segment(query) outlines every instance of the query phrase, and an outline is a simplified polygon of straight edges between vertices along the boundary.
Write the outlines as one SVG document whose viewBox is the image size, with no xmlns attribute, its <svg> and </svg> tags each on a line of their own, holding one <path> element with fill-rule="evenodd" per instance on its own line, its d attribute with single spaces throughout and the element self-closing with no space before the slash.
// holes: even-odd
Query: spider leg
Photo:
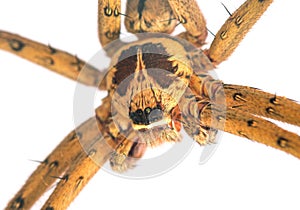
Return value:
<svg viewBox="0 0 300 210">
<path fill-rule="evenodd" d="M 249 113 L 229 108 L 225 111 L 220 109 L 214 105 L 210 105 L 200 113 L 201 123 L 207 126 L 222 130 L 233 134 L 239 136 L 244 137 L 286 152 L 300 159 L 300 136 L 296 134 L 286 130 L 269 121 Z M 211 113 L 214 112 L 214 115 Z M 212 115 L 214 119 L 212 119 Z"/>
<path fill-rule="evenodd" d="M 269 118 L 299 126 L 300 126 L 300 104 L 290 99 L 261 91 L 261 90 L 255 88 L 237 85 L 224 84 L 224 90 L 226 97 L 226 102 L 228 107 L 257 115 Z"/>
<path fill-rule="evenodd" d="M 133 141 L 128 139 L 124 139 L 124 140 L 116 149 L 112 155 L 109 161 L 110 161 L 111 168 L 115 171 L 121 173 L 126 171 L 134 167 L 137 160 L 141 158 L 144 154 L 146 150 L 147 147 L 145 143 L 141 143 L 136 141 Z"/>
<path fill-rule="evenodd" d="M 64 174 L 62 179 L 59 182 L 54 191 L 44 205 L 42 209 L 48 210 L 49 209 L 66 209 L 69 205 L 76 197 L 92 177 L 111 156 L 116 149 L 124 141 L 125 137 L 120 134 L 113 121 L 110 117 L 110 115 L 107 111 L 110 106 L 110 102 L 107 97 L 108 100 L 104 100 L 102 105 L 96 110 L 96 116 L 97 122 L 92 126 L 96 126 L 96 128 L 88 128 L 98 133 L 98 136 L 90 136 L 82 142 L 85 151 L 81 150 L 80 154 L 78 154 L 68 169 Z"/>
<path fill-rule="evenodd" d="M 117 130 L 113 125 L 110 126 L 109 133 L 109 139 L 104 141 L 98 141 L 99 139 L 103 139 L 103 136 L 107 138 L 108 133 L 105 133 L 106 127 L 109 123 L 110 112 L 108 112 L 110 105 L 110 100 L 108 97 L 103 100 L 103 104 L 96 109 L 96 117 L 91 118 L 82 124 L 69 134 L 52 152 L 40 165 L 27 181 L 21 189 L 9 203 L 5 209 L 29 209 L 39 198 L 59 177 L 63 177 L 61 181 L 65 179 L 75 167 L 78 162 L 79 165 L 82 161 L 91 162 L 90 157 L 93 157 L 92 163 L 95 159 L 99 163 L 107 157 L 105 156 L 100 156 L 99 158 L 97 151 L 101 152 L 101 155 L 112 150 L 117 146 L 117 139 L 113 141 L 111 139 L 113 135 L 118 135 Z M 100 148 L 96 146 L 100 143 Z M 89 164 L 92 168 L 93 165 Z M 107 149 L 108 146 L 111 149 Z M 61 209 L 60 207 L 55 209 Z M 91 168 L 88 171 L 93 169 Z M 96 147 L 96 151 L 94 151 Z"/>
<path fill-rule="evenodd" d="M 206 22 L 202 13 L 196 1 L 194 0 L 168 0 L 169 3 L 175 15 L 179 22 L 183 24 L 183 25 L 187 31 L 180 34 L 179 33 L 179 37 L 187 40 L 195 45 L 200 47 L 201 46 L 205 44 L 205 40 L 207 36 Z"/>
<path fill-rule="evenodd" d="M 274 0 L 247 0 L 244 4 L 239 7 L 227 20 L 223 25 L 216 35 L 210 47 L 207 51 L 207 55 L 215 65 L 219 64 L 225 60 L 230 56 L 241 41 L 251 28 L 257 21 L 266 10 L 273 1 Z"/>
<path fill-rule="evenodd" d="M 120 34 L 121 22 L 121 0 L 98 0 L 98 35 L 100 42 L 103 47 L 105 46 L 112 41 L 118 39 Z"/>
<path fill-rule="evenodd" d="M 263 118 L 265 117 L 290 123 L 290 124 L 299 125 L 299 117 L 300 104 L 288 99 L 270 94 L 253 88 L 236 85 L 232 85 L 224 84 L 220 81 L 214 80 L 207 74 L 204 73 L 197 76 L 192 75 L 191 80 L 191 90 L 187 90 L 183 99 L 182 104 L 183 124 L 186 130 L 198 143 L 203 144 L 209 143 L 210 135 L 214 139 L 215 129 L 217 129 L 256 141 L 272 147 L 286 152 L 300 158 L 300 136 L 294 133 L 290 132 Z"/>
<path fill-rule="evenodd" d="M 95 141 L 87 151 L 87 153 L 82 152 L 72 163 L 70 167 L 66 172 L 64 176 L 60 181 L 51 195 L 42 208 L 46 210 L 49 209 L 66 209 L 69 205 L 72 202 L 93 176 L 109 158 L 114 150 L 107 142 L 113 139 L 107 135 L 101 138 L 96 138 Z"/>
<path fill-rule="evenodd" d="M 94 118 L 91 118 L 81 125 L 76 131 L 74 130 L 67 135 L 64 139 L 52 152 L 38 167 L 28 179 L 24 185 L 14 197 L 8 204 L 6 208 L 7 210 L 14 209 L 28 209 L 42 196 L 44 192 L 50 188 L 52 184 L 56 181 L 57 177 L 61 176 L 65 171 L 76 156 L 82 152 L 82 146 L 80 145 L 79 138 L 82 138 L 82 135 L 96 135 L 86 131 L 93 131 L 89 129 L 92 124 L 94 124 Z"/>
<path fill-rule="evenodd" d="M 18 35 L 3 31 L 0 30 L 0 49 L 7 51 L 28 60 L 32 62 L 40 65 L 48 69 L 71 79 L 82 83 L 89 86 L 98 86 L 99 81 L 101 81 L 104 76 L 104 73 L 102 73 L 92 66 L 87 64 L 83 61 L 77 57 L 68 53 L 54 48 L 49 45 L 45 45 L 31 40 Z M 85 65 L 85 70 L 83 74 L 80 74 L 81 70 Z M 104 84 L 99 89 L 105 89 Z M 78 77 L 79 73 L 80 77 Z"/>
</svg>

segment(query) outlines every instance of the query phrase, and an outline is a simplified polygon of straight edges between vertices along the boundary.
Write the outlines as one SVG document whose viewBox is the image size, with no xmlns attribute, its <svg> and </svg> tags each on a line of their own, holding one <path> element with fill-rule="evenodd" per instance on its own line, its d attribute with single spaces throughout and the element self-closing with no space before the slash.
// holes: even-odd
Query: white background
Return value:
<svg viewBox="0 0 300 210">
<path fill-rule="evenodd" d="M 122 179 L 100 171 L 68 209 L 183 209 L 271 209 L 299 209 L 300 161 L 293 157 L 284 153 L 233 135 L 224 134 L 221 145 L 209 162 L 204 165 L 198 165 L 200 149 L 196 146 L 186 160 L 172 171 L 159 177 L 146 180 L 130 180 Z M 0 209 L 4 208 L 9 199 L 14 195 L 37 165 L 33 160 L 43 160 L 47 155 L 73 127 L 73 118 L 72 111 L 75 83 L 71 81 L 12 55 L 0 51 L 0 95 L 1 99 L 0 114 L 1 135 L 0 140 Z M 248 85 L 300 101 L 299 66 L 300 31 L 299 33 L 300 4 L 293 0 L 276 1 L 263 16 L 229 59 L 218 67 L 217 72 L 220 78 L 226 83 Z M 89 59 L 99 48 L 96 23 L 97 1 L 54 0 L 50 1 L 26 0 L 0 0 L 0 29 L 10 31 L 73 53 L 84 59 Z M 228 16 L 218 0 L 198 0 L 207 21 L 208 28 L 215 33 Z M 222 0 L 230 11 L 234 11 L 244 1 L 240 0 Z M 39 209 L 41 202 L 34 208 Z M 209 36 L 209 42 L 214 38 Z M 299 127 L 295 131 L 299 133 Z"/>
</svg>

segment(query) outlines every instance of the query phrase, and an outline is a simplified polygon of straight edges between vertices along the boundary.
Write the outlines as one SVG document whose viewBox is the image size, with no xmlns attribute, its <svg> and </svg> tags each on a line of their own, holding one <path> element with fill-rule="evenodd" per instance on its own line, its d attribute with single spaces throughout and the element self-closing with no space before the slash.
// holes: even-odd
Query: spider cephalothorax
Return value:
<svg viewBox="0 0 300 210">
<path fill-rule="evenodd" d="M 156 146 L 165 142 L 175 142 L 180 140 L 180 136 L 181 123 L 191 137 L 201 144 L 213 143 L 216 131 L 208 125 L 202 125 L 198 123 L 200 113 L 213 102 L 216 94 L 220 97 L 224 97 L 219 93 L 222 89 L 217 89 L 223 85 L 212 78 L 206 68 L 210 66 L 205 65 L 199 66 L 190 59 L 195 52 L 204 54 L 185 41 L 160 34 L 138 35 L 139 40 L 123 46 L 120 50 L 116 52 L 109 72 L 106 78 L 106 83 L 108 86 L 109 94 L 112 99 L 112 114 L 115 124 L 124 136 L 128 136 L 134 132 L 133 139 L 125 140 L 136 142 L 131 144 L 133 148 L 141 146 L 145 149 L 144 144 L 148 146 Z M 111 162 L 114 169 L 123 171 L 130 167 L 126 160 L 127 155 L 130 160 L 136 157 L 131 154 L 133 149 L 128 147 L 125 153 L 123 148 L 125 144 L 122 144 L 117 150 Z M 140 151 L 137 158 L 142 157 Z M 213 84 L 219 84 L 216 88 Z M 116 158 L 121 155 L 124 158 Z M 195 82 L 199 85 L 195 87 Z"/>
</svg>

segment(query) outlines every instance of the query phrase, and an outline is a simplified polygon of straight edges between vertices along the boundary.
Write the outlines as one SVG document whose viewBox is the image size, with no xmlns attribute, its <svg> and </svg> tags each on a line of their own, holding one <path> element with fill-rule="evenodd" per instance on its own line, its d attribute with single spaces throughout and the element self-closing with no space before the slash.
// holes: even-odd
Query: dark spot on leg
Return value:
<svg viewBox="0 0 300 210">
<path fill-rule="evenodd" d="M 58 167 L 59 163 L 58 161 L 54 161 L 50 163 L 49 168 L 52 169 Z"/>
<path fill-rule="evenodd" d="M 227 38 L 227 31 L 223 31 L 220 33 L 220 37 L 223 41 L 224 40 Z"/>
<path fill-rule="evenodd" d="M 235 25 L 238 27 L 242 24 L 244 20 L 243 21 L 243 17 L 239 16 L 237 16 L 235 20 Z"/>
<path fill-rule="evenodd" d="M 256 127 L 257 123 L 256 121 L 252 120 L 248 120 L 247 123 L 248 126 L 251 127 Z"/>
<path fill-rule="evenodd" d="M 117 17 L 121 14 L 120 13 L 118 9 L 116 7 L 114 11 L 114 16 Z"/>
<path fill-rule="evenodd" d="M 81 184 L 84 179 L 84 176 L 82 176 L 78 177 L 78 179 L 76 181 L 76 187 L 77 187 Z"/>
<path fill-rule="evenodd" d="M 109 18 L 111 16 L 113 11 L 111 10 L 113 9 L 108 6 L 107 5 L 104 9 L 104 15 L 108 16 Z"/>
<path fill-rule="evenodd" d="M 41 57 L 43 58 L 39 58 L 44 62 L 45 65 L 51 66 L 55 64 L 55 63 L 53 59 L 54 58 L 48 57 Z"/>
<path fill-rule="evenodd" d="M 13 203 L 12 202 L 11 209 L 22 209 L 24 207 L 24 203 L 25 203 L 23 198 L 21 197 L 23 196 L 19 196 Z"/>
<path fill-rule="evenodd" d="M 237 101 L 245 101 L 243 102 L 247 101 L 244 99 L 242 94 L 240 93 L 236 93 L 233 95 L 233 99 Z"/>
<path fill-rule="evenodd" d="M 50 206 L 49 206 L 45 208 L 47 209 L 45 210 L 54 210 L 54 208 Z"/>
<path fill-rule="evenodd" d="M 276 95 L 269 100 L 271 104 L 272 103 L 274 105 L 279 105 L 279 101 L 276 96 Z"/>
<path fill-rule="evenodd" d="M 75 61 L 70 63 L 72 67 L 73 66 L 76 66 L 77 67 L 77 71 L 81 71 L 83 64 L 77 56 L 75 54 L 74 59 L 75 57 Z"/>
<path fill-rule="evenodd" d="M 83 139 L 82 138 L 82 133 L 77 131 L 76 130 L 75 137 L 79 140 Z"/>
<path fill-rule="evenodd" d="M 287 148 L 289 146 L 288 143 L 290 141 L 282 137 L 279 137 L 277 140 L 278 147 L 279 146 L 282 148 Z"/>
<path fill-rule="evenodd" d="M 10 41 L 9 39 L 9 44 L 12 50 L 17 51 L 17 52 L 22 50 L 24 48 L 25 44 L 22 42 L 16 39 L 11 39 Z"/>
<path fill-rule="evenodd" d="M 182 16 L 181 16 L 179 21 L 180 21 L 181 24 L 186 24 L 187 22 L 186 18 Z"/>
<path fill-rule="evenodd" d="M 49 163 L 47 158 L 41 163 L 47 165 Z"/>
<path fill-rule="evenodd" d="M 271 107 L 267 107 L 266 110 L 267 113 L 271 115 L 275 115 L 283 117 L 279 114 L 275 112 L 277 111 L 275 109 Z"/>
<path fill-rule="evenodd" d="M 51 55 L 56 53 L 57 51 L 57 50 L 49 45 L 48 46 L 48 47 L 50 51 L 50 53 Z"/>
<path fill-rule="evenodd" d="M 69 179 L 69 174 L 65 174 L 67 175 L 64 175 L 61 179 L 65 181 L 66 183 Z"/>
<path fill-rule="evenodd" d="M 261 3 L 265 1 L 263 0 L 257 0 Z"/>
<path fill-rule="evenodd" d="M 105 32 L 106 39 L 107 38 L 111 40 L 115 39 L 118 35 L 120 33 L 116 32 L 112 32 L 109 31 Z"/>
</svg>

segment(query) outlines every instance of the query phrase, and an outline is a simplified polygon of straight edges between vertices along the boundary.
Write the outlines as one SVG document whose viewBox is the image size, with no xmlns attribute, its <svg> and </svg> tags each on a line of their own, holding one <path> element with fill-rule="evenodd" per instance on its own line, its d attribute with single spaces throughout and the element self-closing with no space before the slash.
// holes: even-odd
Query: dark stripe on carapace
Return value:
<svg viewBox="0 0 300 210">
<path fill-rule="evenodd" d="M 147 71 L 148 75 L 155 79 L 159 85 L 163 88 L 169 87 L 169 85 L 175 80 L 168 76 L 173 73 L 175 69 L 179 67 L 173 65 L 172 61 L 167 60 L 171 57 L 167 52 L 161 43 L 146 43 L 142 45 L 137 45 L 133 46 L 128 49 L 123 51 L 120 56 L 116 65 L 115 64 L 116 71 L 114 79 L 114 84 L 119 85 L 122 81 L 122 87 L 117 89 L 117 91 L 121 96 L 125 95 L 129 85 L 129 81 L 124 81 L 127 77 L 135 73 L 137 66 L 137 56 L 138 48 L 142 53 L 142 59 Z"/>
<path fill-rule="evenodd" d="M 141 20 L 143 9 L 144 11 L 145 5 L 146 0 L 139 0 L 138 7 L 137 8 L 139 16 L 139 20 L 140 18 Z"/>
</svg>

